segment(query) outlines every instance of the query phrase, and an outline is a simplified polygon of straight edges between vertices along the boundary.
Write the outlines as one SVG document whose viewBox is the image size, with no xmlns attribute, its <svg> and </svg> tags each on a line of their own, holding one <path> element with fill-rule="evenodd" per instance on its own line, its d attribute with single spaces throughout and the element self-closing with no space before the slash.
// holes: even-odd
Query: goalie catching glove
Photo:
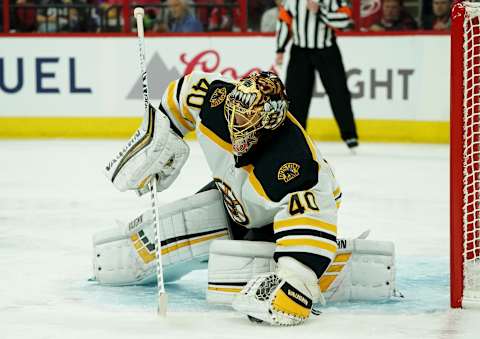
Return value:
<svg viewBox="0 0 480 339">
<path fill-rule="evenodd" d="M 120 191 L 136 190 L 140 195 L 148 191 L 147 184 L 153 175 L 157 175 L 158 183 L 158 191 L 162 191 L 170 186 L 176 178 L 187 159 L 189 154 L 189 149 L 187 144 L 170 127 L 170 121 L 168 117 L 151 105 L 149 105 L 149 111 L 143 121 L 142 125 L 134 134 L 128 142 L 116 156 L 108 162 L 105 168 L 105 173 L 107 177 Z"/>
<path fill-rule="evenodd" d="M 239 312 L 247 315 L 251 320 L 258 321 L 264 321 L 272 325 L 297 325 L 302 323 L 311 315 L 313 303 L 320 301 L 323 305 L 325 302 L 317 284 L 317 277 L 313 271 L 293 258 L 287 257 L 280 257 L 278 264 L 278 269 L 274 272 L 262 274 L 252 279 L 236 297 L 232 304 L 233 308 Z"/>
</svg>

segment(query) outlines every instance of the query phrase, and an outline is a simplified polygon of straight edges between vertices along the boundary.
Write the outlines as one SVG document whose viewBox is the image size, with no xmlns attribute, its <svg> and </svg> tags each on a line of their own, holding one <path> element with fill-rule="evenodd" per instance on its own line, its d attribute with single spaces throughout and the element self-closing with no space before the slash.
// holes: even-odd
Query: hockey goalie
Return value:
<svg viewBox="0 0 480 339">
<path fill-rule="evenodd" d="M 303 323 L 311 314 L 313 305 L 338 300 L 377 300 L 391 298 L 395 287 L 394 251 L 392 242 L 366 240 L 364 235 L 356 239 L 337 239 L 337 215 L 342 195 L 331 168 L 310 138 L 288 110 L 288 102 L 283 83 L 275 74 L 268 72 L 254 73 L 236 82 L 217 74 L 194 72 L 168 84 L 158 109 L 150 106 L 148 116 L 129 142 L 105 167 L 106 176 L 120 191 L 135 190 L 141 194 L 148 192 L 147 184 L 154 175 L 159 182 L 158 191 L 167 189 L 177 177 L 189 154 L 189 149 L 182 137 L 194 130 L 212 174 L 212 182 L 193 195 L 158 208 L 162 258 L 165 282 L 175 280 L 194 269 L 205 266 L 208 259 L 208 277 L 207 301 L 214 303 L 231 304 L 234 309 L 253 319 L 275 325 L 295 325 Z M 114 285 L 148 284 L 155 280 L 155 260 L 154 215 L 150 209 L 127 224 L 94 235 L 94 275 L 99 284 Z"/>
</svg>

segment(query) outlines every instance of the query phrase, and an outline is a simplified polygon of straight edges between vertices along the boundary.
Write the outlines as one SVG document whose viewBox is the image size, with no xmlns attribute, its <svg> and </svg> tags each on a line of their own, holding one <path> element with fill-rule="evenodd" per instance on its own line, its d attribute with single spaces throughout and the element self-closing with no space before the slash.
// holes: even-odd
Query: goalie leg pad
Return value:
<svg viewBox="0 0 480 339">
<path fill-rule="evenodd" d="M 208 255 L 209 246 L 214 239 L 229 239 L 228 224 L 221 195 L 217 190 L 209 190 L 159 207 L 160 231 L 160 238 L 162 242 L 162 262 L 164 266 L 164 278 L 167 282 L 177 279 L 194 269 L 205 266 Z M 95 234 L 93 241 L 94 249 L 93 266 L 95 278 L 100 284 L 111 285 L 129 285 L 150 283 L 156 280 L 156 269 L 154 233 L 154 220 L 152 211 L 148 210 L 126 225 L 120 225 L 115 229 L 105 231 Z"/>
<path fill-rule="evenodd" d="M 108 163 L 105 167 L 105 174 L 119 191 L 136 190 L 141 194 L 148 192 L 146 184 L 153 175 L 157 175 L 158 181 L 158 190 L 161 191 L 169 187 L 176 178 L 187 159 L 189 154 L 189 147 L 177 134 L 170 129 L 170 123 L 169 118 L 151 105 L 149 107 L 149 113 L 143 122 L 141 127 L 137 130 L 128 142 Z"/>
<path fill-rule="evenodd" d="M 276 245 L 270 242 L 234 240 L 223 240 L 221 241 L 213 241 L 210 247 L 210 251 L 208 267 L 208 288 L 206 297 L 208 302 L 214 304 L 231 304 L 236 294 L 241 291 L 250 279 L 262 273 L 274 271 L 276 264 L 273 260 L 273 255 Z"/>
<path fill-rule="evenodd" d="M 395 295 L 395 254 L 393 242 L 358 239 L 351 240 L 338 240 L 339 249 L 336 257 L 320 280 L 320 285 L 326 299 L 330 301 L 349 301 L 366 300 L 370 301 L 381 300 L 386 300 Z"/>
<path fill-rule="evenodd" d="M 338 249 L 336 256 L 327 270 L 318 282 L 321 291 L 327 301 L 387 300 L 395 294 L 395 263 L 394 246 L 393 242 L 358 239 L 337 239 Z M 209 286 L 207 292 L 207 301 L 211 303 L 230 305 L 238 292 L 245 286 L 247 282 L 258 274 L 271 272 L 275 269 L 276 264 L 273 259 L 275 244 L 266 242 L 255 242 L 232 240 L 213 241 L 211 246 L 208 267 L 208 274 Z"/>
</svg>

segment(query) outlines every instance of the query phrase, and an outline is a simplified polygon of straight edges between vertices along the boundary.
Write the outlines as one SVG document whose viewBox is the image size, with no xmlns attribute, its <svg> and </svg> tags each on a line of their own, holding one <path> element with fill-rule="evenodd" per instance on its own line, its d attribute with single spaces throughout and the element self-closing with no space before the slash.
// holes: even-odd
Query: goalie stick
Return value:
<svg viewBox="0 0 480 339">
<path fill-rule="evenodd" d="M 155 234 L 156 262 L 157 288 L 158 294 L 157 314 L 161 316 L 166 316 L 167 304 L 167 295 L 164 286 L 161 246 L 161 244 L 159 225 L 160 226 L 159 216 L 156 208 L 158 199 L 157 194 L 158 179 L 157 175 L 153 175 L 149 183 L 149 186 L 151 195 L 152 211 L 153 211 L 155 227 L 154 226 Z M 140 7 L 136 7 L 134 10 L 134 15 L 137 25 L 137 32 L 140 63 L 142 76 L 143 94 L 145 109 L 144 123 L 148 121 L 150 107 L 145 54 L 144 29 L 143 25 L 144 9 Z"/>
</svg>

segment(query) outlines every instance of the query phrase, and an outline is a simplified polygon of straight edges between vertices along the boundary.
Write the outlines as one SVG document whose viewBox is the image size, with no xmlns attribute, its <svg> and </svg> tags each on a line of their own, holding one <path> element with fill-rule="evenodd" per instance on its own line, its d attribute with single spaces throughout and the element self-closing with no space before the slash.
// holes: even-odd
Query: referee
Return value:
<svg viewBox="0 0 480 339">
<path fill-rule="evenodd" d="M 358 138 L 351 103 L 351 96 L 347 86 L 346 75 L 340 51 L 336 42 L 335 30 L 345 28 L 350 22 L 350 9 L 344 5 L 343 0 L 284 0 L 284 6 L 280 8 L 276 32 L 277 48 L 276 63 L 282 65 L 285 48 L 291 37 L 293 41 L 286 77 L 286 88 L 290 103 L 290 110 L 301 124 L 306 128 L 308 113 L 313 91 L 315 72 L 317 70 L 330 101 L 331 107 L 340 130 L 341 136 L 348 147 L 352 149 L 358 146 Z"/>
</svg>

